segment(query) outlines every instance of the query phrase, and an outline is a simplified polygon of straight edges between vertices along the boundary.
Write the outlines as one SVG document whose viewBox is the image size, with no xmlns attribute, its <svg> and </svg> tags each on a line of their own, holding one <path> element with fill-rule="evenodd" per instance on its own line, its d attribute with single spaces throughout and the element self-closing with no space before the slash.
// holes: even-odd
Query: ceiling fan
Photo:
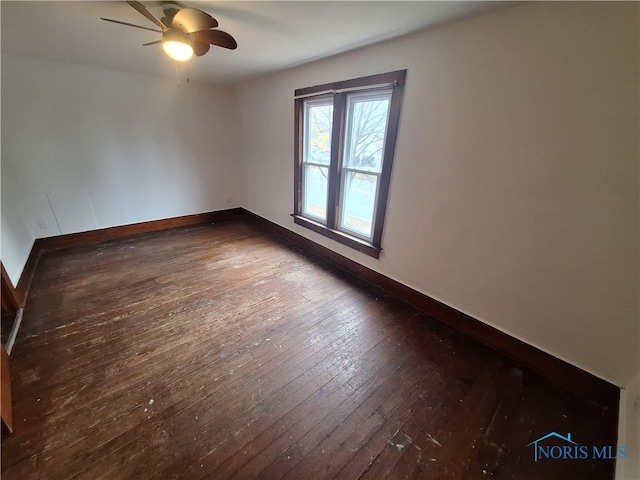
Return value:
<svg viewBox="0 0 640 480">
<path fill-rule="evenodd" d="M 223 31 L 214 29 L 218 26 L 218 21 L 202 10 L 188 7 L 176 1 L 169 1 L 161 2 L 164 16 L 160 20 L 141 3 L 137 1 L 127 1 L 128 4 L 156 25 L 160 30 L 106 18 L 100 18 L 106 21 L 155 32 L 162 34 L 163 39 L 143 44 L 143 46 L 162 44 L 164 51 L 172 58 L 179 61 L 189 60 L 193 55 L 202 56 L 210 50 L 210 44 L 233 50 L 237 48 L 237 42 L 231 35 Z"/>
</svg>

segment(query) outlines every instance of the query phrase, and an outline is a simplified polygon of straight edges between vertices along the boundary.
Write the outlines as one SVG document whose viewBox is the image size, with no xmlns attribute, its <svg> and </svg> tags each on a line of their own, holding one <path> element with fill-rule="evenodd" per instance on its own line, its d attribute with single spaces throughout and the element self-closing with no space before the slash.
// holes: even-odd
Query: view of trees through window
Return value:
<svg viewBox="0 0 640 480">
<path fill-rule="evenodd" d="M 332 99 L 306 103 L 306 120 L 307 136 L 305 144 L 304 167 L 304 195 L 303 212 L 326 222 L 327 206 L 327 197 L 329 170 L 331 155 L 331 144 L 333 109 Z"/>
<path fill-rule="evenodd" d="M 342 196 L 340 215 L 340 226 L 355 233 L 367 238 L 371 238 L 380 173 L 382 169 L 382 162 L 391 91 L 387 91 L 373 95 L 354 95 L 348 99 L 346 141 L 347 147 L 343 161 Z"/>
<path fill-rule="evenodd" d="M 384 144 L 391 91 L 349 95 L 347 102 L 347 123 L 344 154 L 342 164 L 339 218 L 341 227 L 366 238 L 371 237 L 380 174 L 382 170 Z M 333 115 L 333 105 L 325 100 L 314 100 L 306 103 L 306 121 L 307 133 L 304 163 L 304 193 L 303 212 L 321 220 L 326 220 Z"/>
</svg>

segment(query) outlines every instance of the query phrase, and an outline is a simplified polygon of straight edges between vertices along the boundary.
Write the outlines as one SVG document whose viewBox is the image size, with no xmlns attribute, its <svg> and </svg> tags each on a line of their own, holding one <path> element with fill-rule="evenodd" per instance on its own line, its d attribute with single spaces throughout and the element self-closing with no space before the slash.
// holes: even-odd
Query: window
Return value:
<svg viewBox="0 0 640 480">
<path fill-rule="evenodd" d="M 296 132 L 294 222 L 377 258 L 381 250 L 381 241 L 403 92 L 406 74 L 404 70 L 296 90 L 295 111 Z"/>
</svg>

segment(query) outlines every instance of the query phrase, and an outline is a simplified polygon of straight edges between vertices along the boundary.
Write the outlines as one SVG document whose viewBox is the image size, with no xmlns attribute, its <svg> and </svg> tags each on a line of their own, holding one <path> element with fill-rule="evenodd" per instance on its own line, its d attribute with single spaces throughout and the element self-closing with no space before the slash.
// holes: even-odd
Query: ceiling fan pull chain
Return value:
<svg viewBox="0 0 640 480">
<path fill-rule="evenodd" d="M 178 70 L 178 62 L 176 61 L 174 61 L 176 76 L 177 86 L 180 87 L 180 80 Z"/>
</svg>

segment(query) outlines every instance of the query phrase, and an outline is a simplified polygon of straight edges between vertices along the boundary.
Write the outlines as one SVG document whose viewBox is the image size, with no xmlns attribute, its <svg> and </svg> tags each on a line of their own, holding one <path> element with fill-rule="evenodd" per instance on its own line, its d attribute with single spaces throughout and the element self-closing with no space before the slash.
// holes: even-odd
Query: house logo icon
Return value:
<svg viewBox="0 0 640 480">
<path fill-rule="evenodd" d="M 571 433 L 567 433 L 566 437 L 556 432 L 551 432 L 533 441 L 525 446 L 534 446 L 534 461 L 537 462 L 540 457 L 540 452 L 544 456 L 548 458 L 550 456 L 544 454 L 549 451 L 542 446 L 538 445 L 546 440 L 554 437 L 564 441 L 569 449 L 555 446 L 550 448 L 557 448 L 562 453 L 573 450 L 573 446 L 579 446 L 576 442 L 572 440 Z"/>
</svg>

